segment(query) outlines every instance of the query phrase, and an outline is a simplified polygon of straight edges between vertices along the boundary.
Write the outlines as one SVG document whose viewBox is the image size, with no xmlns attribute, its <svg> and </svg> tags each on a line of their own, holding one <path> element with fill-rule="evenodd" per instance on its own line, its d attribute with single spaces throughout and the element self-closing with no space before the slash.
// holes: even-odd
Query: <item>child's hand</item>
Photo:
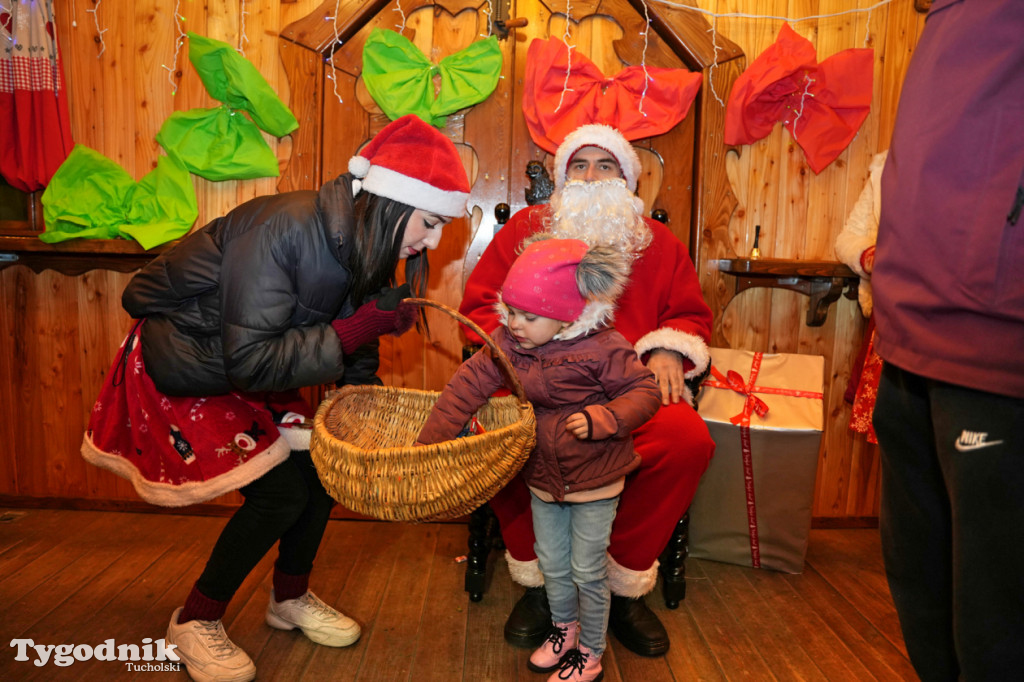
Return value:
<svg viewBox="0 0 1024 682">
<path fill-rule="evenodd" d="M 571 415 L 566 422 L 566 430 L 572 433 L 578 440 L 585 440 L 589 438 L 589 426 L 588 421 L 583 413 L 579 412 Z"/>
</svg>

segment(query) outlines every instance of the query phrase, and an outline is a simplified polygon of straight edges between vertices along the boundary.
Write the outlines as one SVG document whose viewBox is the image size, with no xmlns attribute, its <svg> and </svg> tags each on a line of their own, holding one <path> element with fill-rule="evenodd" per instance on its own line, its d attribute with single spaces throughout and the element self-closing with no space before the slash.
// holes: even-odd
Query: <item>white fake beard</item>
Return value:
<svg viewBox="0 0 1024 682">
<path fill-rule="evenodd" d="M 568 180 L 563 187 L 552 195 L 550 202 L 552 213 L 548 230 L 559 238 L 578 239 L 592 246 L 610 246 L 621 252 L 638 255 L 651 243 L 652 235 L 643 218 L 643 202 L 629 190 L 623 179 L 611 179 L 591 182 L 576 180 Z"/>
</svg>

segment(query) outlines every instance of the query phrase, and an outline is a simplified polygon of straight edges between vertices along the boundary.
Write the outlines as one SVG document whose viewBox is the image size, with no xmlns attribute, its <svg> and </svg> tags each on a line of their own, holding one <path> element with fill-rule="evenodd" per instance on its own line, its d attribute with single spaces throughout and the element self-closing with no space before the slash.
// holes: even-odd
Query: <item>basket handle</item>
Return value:
<svg viewBox="0 0 1024 682">
<path fill-rule="evenodd" d="M 401 302 L 438 309 L 471 329 L 482 338 L 504 371 L 513 391 L 521 404 L 527 404 L 525 391 L 509 360 L 504 352 L 498 347 L 490 336 L 474 322 L 455 310 L 441 303 L 430 299 L 416 298 L 405 298 Z"/>
</svg>

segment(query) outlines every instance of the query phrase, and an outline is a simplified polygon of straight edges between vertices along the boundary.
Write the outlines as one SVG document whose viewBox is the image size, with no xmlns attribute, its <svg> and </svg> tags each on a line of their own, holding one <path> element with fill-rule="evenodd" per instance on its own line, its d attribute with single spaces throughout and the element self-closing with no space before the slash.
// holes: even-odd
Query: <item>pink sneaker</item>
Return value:
<svg viewBox="0 0 1024 682">
<path fill-rule="evenodd" d="M 532 653 L 528 662 L 528 668 L 535 672 L 550 672 L 560 667 L 563 658 L 571 649 L 575 648 L 579 629 L 578 621 L 569 623 L 554 623 L 544 643 Z"/>
<path fill-rule="evenodd" d="M 598 682 L 603 679 L 603 671 L 600 660 L 600 656 L 595 657 L 591 651 L 585 647 L 581 646 L 579 648 L 571 650 L 565 657 L 559 670 L 550 676 L 547 682 Z"/>
</svg>

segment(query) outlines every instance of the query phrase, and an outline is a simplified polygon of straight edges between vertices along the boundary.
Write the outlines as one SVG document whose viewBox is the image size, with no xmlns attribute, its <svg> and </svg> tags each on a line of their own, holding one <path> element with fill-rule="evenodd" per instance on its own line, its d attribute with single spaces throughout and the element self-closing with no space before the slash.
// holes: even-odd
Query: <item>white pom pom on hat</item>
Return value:
<svg viewBox="0 0 1024 682">
<path fill-rule="evenodd" d="M 464 216 L 470 191 L 470 184 L 454 143 L 438 130 L 413 114 L 408 114 L 393 121 L 380 131 L 348 164 L 349 172 L 357 178 L 362 178 L 361 189 L 423 210 L 447 217 Z"/>
<path fill-rule="evenodd" d="M 370 161 L 366 158 L 362 156 L 352 156 L 348 163 L 348 169 L 351 174 L 357 178 L 365 178 L 371 167 Z"/>
</svg>

